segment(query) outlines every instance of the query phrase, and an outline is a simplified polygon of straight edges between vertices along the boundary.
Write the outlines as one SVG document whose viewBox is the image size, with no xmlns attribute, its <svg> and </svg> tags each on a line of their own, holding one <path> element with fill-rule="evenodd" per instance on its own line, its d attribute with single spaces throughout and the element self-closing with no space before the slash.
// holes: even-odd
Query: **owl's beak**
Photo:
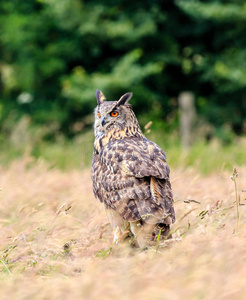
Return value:
<svg viewBox="0 0 246 300">
<path fill-rule="evenodd" d="M 105 118 L 102 118 L 101 120 L 101 124 L 103 127 L 106 123 Z"/>
</svg>

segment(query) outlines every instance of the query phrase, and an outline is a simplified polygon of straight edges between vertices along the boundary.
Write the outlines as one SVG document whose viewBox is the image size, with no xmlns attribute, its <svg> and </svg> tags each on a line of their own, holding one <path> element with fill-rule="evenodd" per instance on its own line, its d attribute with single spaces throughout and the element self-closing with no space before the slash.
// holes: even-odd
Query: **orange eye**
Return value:
<svg viewBox="0 0 246 300">
<path fill-rule="evenodd" d="M 101 114 L 99 113 L 98 112 L 98 117 L 101 118 Z"/>
<path fill-rule="evenodd" d="M 109 114 L 113 117 L 117 117 L 118 116 L 118 112 L 117 111 L 113 111 Z"/>
</svg>

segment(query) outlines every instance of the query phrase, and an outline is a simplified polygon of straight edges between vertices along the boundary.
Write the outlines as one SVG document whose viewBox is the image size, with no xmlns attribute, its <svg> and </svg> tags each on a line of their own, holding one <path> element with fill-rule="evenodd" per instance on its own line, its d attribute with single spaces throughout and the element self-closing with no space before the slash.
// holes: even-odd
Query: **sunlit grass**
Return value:
<svg viewBox="0 0 246 300">
<path fill-rule="evenodd" d="M 122 298 L 161 299 L 164 293 L 166 299 L 180 299 L 185 294 L 188 299 L 225 299 L 219 295 L 227 295 L 231 299 L 243 299 L 245 284 L 246 267 L 242 262 L 246 260 L 245 251 L 245 242 L 246 230 L 244 225 L 246 216 L 245 205 L 238 206 L 240 214 L 238 235 L 234 235 L 237 219 L 234 184 L 230 178 L 231 173 L 225 170 L 205 176 L 194 169 L 172 169 L 171 175 L 177 220 L 172 228 L 173 239 L 164 241 L 160 240 L 146 251 L 133 248 L 127 240 L 117 245 L 112 245 L 113 233 L 108 223 L 102 204 L 95 200 L 93 195 L 89 170 L 74 169 L 62 171 L 41 159 L 36 160 L 27 156 L 14 161 L 7 167 L 0 167 L 0 199 L 1 203 L 0 218 L 1 235 L 0 240 L 0 279 L 4 283 L 1 287 L 1 299 L 61 299 L 69 297 L 75 299 Z M 238 196 L 241 204 L 245 203 L 245 194 L 241 191 L 246 188 L 246 167 L 239 167 L 237 181 Z M 230 282 L 230 288 L 224 285 L 223 282 Z"/>
</svg>

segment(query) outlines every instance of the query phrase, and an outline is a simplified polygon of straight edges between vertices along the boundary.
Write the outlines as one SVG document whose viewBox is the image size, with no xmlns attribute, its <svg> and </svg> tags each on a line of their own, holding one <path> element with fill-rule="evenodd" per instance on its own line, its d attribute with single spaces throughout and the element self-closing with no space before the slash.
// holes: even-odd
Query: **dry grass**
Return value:
<svg viewBox="0 0 246 300">
<path fill-rule="evenodd" d="M 0 277 L 1 299 L 173 299 L 245 299 L 246 291 L 245 281 L 246 271 L 246 250 L 245 206 L 239 205 L 239 233 L 235 234 L 237 219 L 234 184 L 230 178 L 231 174 L 224 172 L 202 177 L 192 169 L 171 171 L 177 219 L 174 229 L 174 240 L 168 243 L 161 242 L 159 246 L 144 252 L 131 248 L 127 243 L 112 247 L 112 252 L 103 251 L 110 248 L 112 240 L 112 233 L 107 221 L 102 205 L 93 199 L 89 170 L 81 172 L 77 170 L 65 172 L 50 168 L 43 162 L 33 163 L 30 158 L 15 161 L 8 169 L 0 168 L 0 225 L 1 229 L 0 244 Z M 246 189 L 246 168 L 241 166 L 238 170 L 237 187 L 241 203 L 243 205 L 246 195 L 241 189 Z"/>
</svg>

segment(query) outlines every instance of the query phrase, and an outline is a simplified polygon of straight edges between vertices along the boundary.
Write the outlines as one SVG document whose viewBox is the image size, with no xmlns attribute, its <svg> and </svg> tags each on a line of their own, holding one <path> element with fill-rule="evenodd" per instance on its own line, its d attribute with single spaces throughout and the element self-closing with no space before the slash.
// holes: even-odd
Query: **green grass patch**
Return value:
<svg viewBox="0 0 246 300">
<path fill-rule="evenodd" d="M 38 160 L 43 160 L 49 163 L 51 167 L 55 167 L 64 170 L 88 167 L 92 160 L 94 135 L 92 129 L 83 132 L 72 139 L 68 139 L 59 134 L 51 141 L 45 141 L 42 135 L 42 130 L 39 128 L 25 128 L 12 133 L 9 138 L 5 139 L 0 149 L 0 165 L 7 165 L 17 158 L 25 156 L 31 156 Z M 198 136 L 192 146 L 188 149 L 183 149 L 180 142 L 180 138 L 176 130 L 167 134 L 161 130 L 152 130 L 146 134 L 147 138 L 159 144 L 167 155 L 167 161 L 171 168 L 187 168 L 192 167 L 198 170 L 203 174 L 208 174 L 214 171 L 220 171 L 224 169 L 230 170 L 235 166 L 240 166 L 244 164 L 246 160 L 245 154 L 246 142 L 246 137 L 235 138 L 231 144 L 224 145 L 217 137 L 208 142 Z"/>
</svg>

